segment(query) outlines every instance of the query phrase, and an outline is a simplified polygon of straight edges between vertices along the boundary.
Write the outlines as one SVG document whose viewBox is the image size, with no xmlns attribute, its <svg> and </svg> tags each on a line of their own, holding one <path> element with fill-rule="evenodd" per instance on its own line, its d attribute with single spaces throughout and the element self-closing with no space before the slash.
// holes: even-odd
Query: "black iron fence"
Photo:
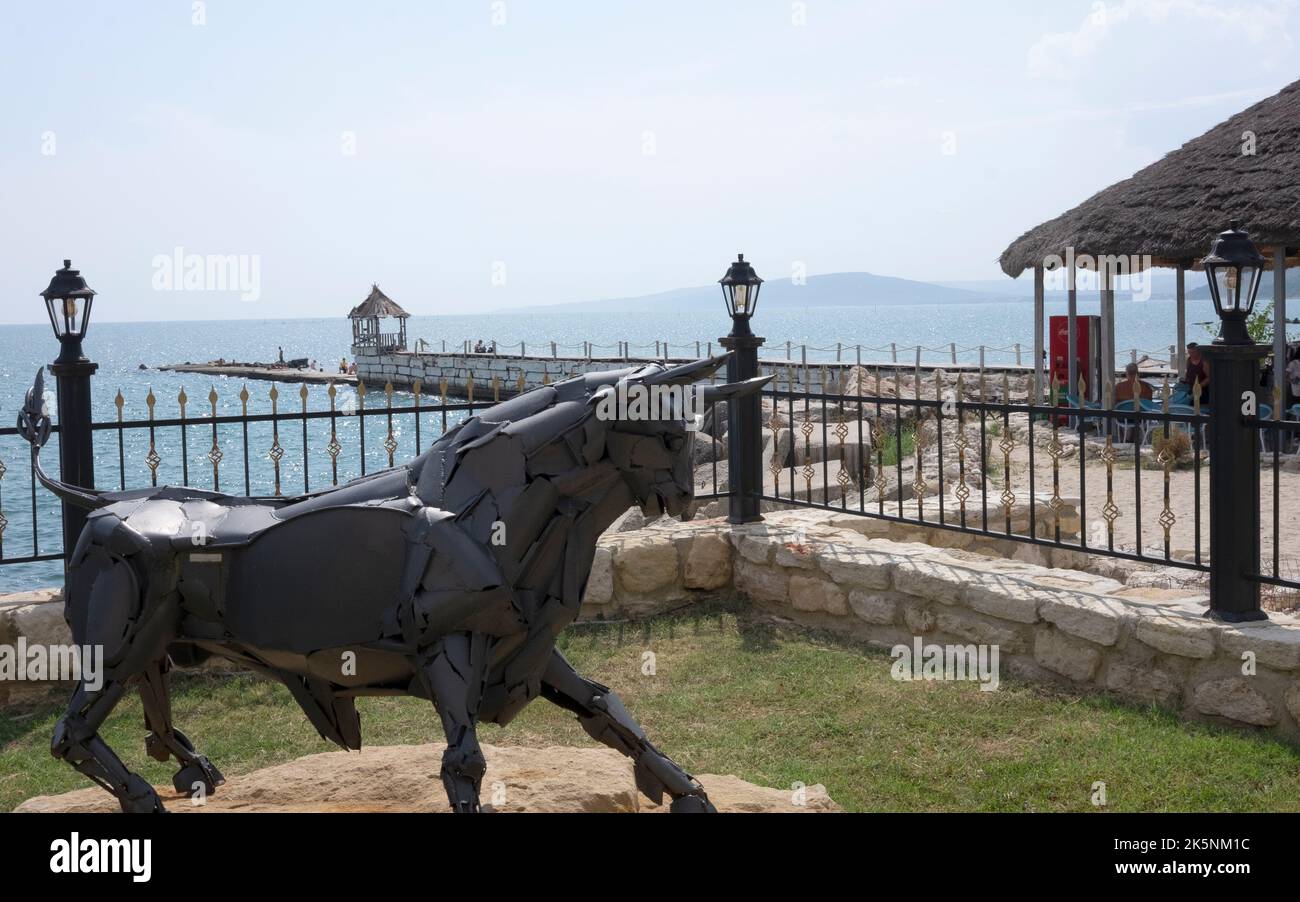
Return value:
<svg viewBox="0 0 1300 902">
<path fill-rule="evenodd" d="M 429 392 L 417 382 L 409 391 L 396 391 L 390 383 L 377 393 L 364 386 L 257 383 L 242 387 L 232 400 L 211 387 L 198 409 L 183 388 L 175 398 L 158 399 L 152 390 L 131 404 L 119 390 L 114 398 L 115 418 L 84 424 L 92 434 L 97 487 L 136 488 L 172 483 L 248 495 L 278 496 L 316 491 L 416 456 L 426 445 L 475 412 L 499 401 L 506 388 L 498 379 L 477 386 L 471 378 L 462 399 L 449 398 L 446 380 Z M 59 561 L 64 557 L 59 501 L 37 483 L 29 447 L 15 427 L 0 428 L 0 565 L 28 565 Z M 43 456 L 48 469 L 56 458 L 67 424 L 56 423 Z M 19 487 L 14 480 L 20 471 L 26 478 Z"/>
<path fill-rule="evenodd" d="M 1281 609 L 1300 604 L 1300 498 L 1287 492 L 1287 472 L 1300 470 L 1300 427 L 1296 410 L 1284 414 L 1278 401 L 1214 418 L 1196 386 L 1186 398 L 1169 382 L 1144 389 L 1141 382 L 1119 387 L 1130 399 L 1092 404 L 1054 383 L 1041 391 L 1032 377 L 935 372 L 922 380 L 871 367 L 853 371 L 836 387 L 834 378 L 797 365 L 778 370 L 763 394 L 763 481 L 757 495 L 770 506 L 812 507 L 911 525 L 1115 558 L 1209 575 L 1213 566 L 1209 551 L 1210 485 L 1215 465 L 1208 451 L 1212 428 L 1250 430 L 1260 436 L 1255 460 L 1219 460 L 1219 468 L 1260 468 L 1259 499 L 1239 498 L 1235 503 L 1260 506 L 1259 532 L 1238 537 L 1256 565 L 1242 576 L 1263 586 L 1266 606 Z M 812 390 L 830 384 L 838 391 Z"/>
<path fill-rule="evenodd" d="M 796 364 L 778 370 L 761 395 L 762 485 L 740 486 L 729 468 L 728 416 L 721 405 L 707 408 L 693 454 L 697 499 L 702 503 L 748 493 L 769 505 L 810 507 L 971 535 L 977 540 L 1004 540 L 1210 574 L 1210 481 L 1223 468 L 1259 468 L 1257 502 L 1259 530 L 1239 539 L 1248 545 L 1246 578 L 1263 587 L 1266 606 L 1284 608 L 1300 602 L 1300 500 L 1288 493 L 1288 472 L 1300 472 L 1300 414 L 1283 411 L 1280 400 L 1212 416 L 1198 396 L 1182 399 L 1167 381 L 1144 399 L 1141 385 L 1131 385 L 1131 399 L 1093 405 L 1055 384 L 1039 388 L 1031 376 L 934 372 L 923 379 L 885 367 L 858 367 L 833 376 Z M 526 387 L 522 379 L 507 388 L 498 378 L 477 387 L 471 378 L 463 400 L 450 400 L 445 379 L 431 393 L 418 383 L 409 391 L 336 385 L 270 384 L 222 398 L 214 388 L 196 404 L 183 392 L 163 403 L 152 392 L 130 404 L 118 391 L 113 419 L 85 424 L 93 435 L 98 484 L 123 489 L 168 483 L 271 496 L 317 490 L 418 455 L 427 443 L 482 408 Z M 14 427 L 0 429 L 0 564 L 34 564 L 62 559 L 58 503 L 36 483 L 28 451 Z M 1214 428 L 1246 431 L 1257 439 L 1255 460 L 1212 460 L 1209 438 Z M 50 440 L 50 457 L 68 426 L 60 422 Z"/>
</svg>

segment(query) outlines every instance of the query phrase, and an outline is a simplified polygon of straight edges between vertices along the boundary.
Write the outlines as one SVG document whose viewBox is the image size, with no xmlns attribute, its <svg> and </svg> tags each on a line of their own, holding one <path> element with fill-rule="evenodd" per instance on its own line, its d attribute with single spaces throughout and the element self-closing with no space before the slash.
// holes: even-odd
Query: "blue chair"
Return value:
<svg viewBox="0 0 1300 902">
<path fill-rule="evenodd" d="M 1151 421 L 1138 418 L 1114 418 L 1112 422 L 1114 440 L 1120 442 L 1132 442 L 1136 432 L 1137 438 L 1137 444 L 1145 444 Z M 1116 403 L 1113 410 L 1118 413 L 1152 409 L 1147 406 L 1150 402 L 1143 400 L 1140 407 L 1130 398 Z"/>
<path fill-rule="evenodd" d="M 1187 422 L 1172 421 L 1167 424 L 1171 428 L 1184 432 L 1191 439 L 1198 428 L 1195 424 Z M 1168 410 L 1169 414 L 1190 416 L 1198 413 L 1193 406 L 1170 403 Z M 1166 425 L 1157 420 L 1150 420 L 1148 424 L 1147 438 L 1151 437 Z M 1202 447 L 1205 441 L 1204 424 L 1199 427 Z M 1154 405 L 1151 409 L 1156 411 L 1163 412 L 1163 405 Z M 1202 415 L 1207 414 L 1208 410 L 1204 406 L 1201 410 Z"/>
<path fill-rule="evenodd" d="M 1274 430 L 1270 428 L 1261 428 L 1261 450 L 1272 452 L 1273 448 L 1273 437 L 1276 432 L 1282 443 L 1282 451 L 1290 453 L 1289 446 L 1294 444 L 1293 434 L 1280 430 Z M 1258 419 L 1263 424 L 1272 423 L 1273 409 L 1269 404 L 1260 404 L 1259 408 Z M 1300 403 L 1283 412 L 1282 420 L 1292 419 L 1300 408 Z"/>
<path fill-rule="evenodd" d="M 1081 408 L 1077 395 L 1067 394 L 1065 398 L 1067 408 L 1078 410 L 1101 410 L 1101 404 L 1096 402 L 1084 401 Z M 1085 424 L 1091 423 L 1099 432 L 1103 430 L 1102 422 L 1104 418 L 1094 416 L 1082 418 Z M 1078 428 L 1078 417 L 1070 417 L 1068 428 Z"/>
</svg>

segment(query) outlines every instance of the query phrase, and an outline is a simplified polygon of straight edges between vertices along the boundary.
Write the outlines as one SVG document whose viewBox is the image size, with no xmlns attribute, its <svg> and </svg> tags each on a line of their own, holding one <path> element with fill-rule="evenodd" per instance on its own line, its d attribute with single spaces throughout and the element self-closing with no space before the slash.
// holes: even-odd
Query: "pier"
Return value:
<svg viewBox="0 0 1300 902">
<path fill-rule="evenodd" d="M 272 364 L 250 363 L 223 363 L 210 362 L 201 364 L 183 363 L 158 366 L 161 371 L 224 377 L 251 380 L 293 383 L 324 384 L 330 383 L 356 385 L 358 376 Z"/>
<path fill-rule="evenodd" d="M 411 390 L 418 381 L 421 392 L 476 399 L 502 399 L 579 374 L 655 363 L 672 365 L 724 352 L 717 344 L 701 343 L 699 354 L 662 356 L 604 355 L 549 356 L 512 353 L 439 352 L 396 350 L 379 352 L 355 346 L 357 376 L 372 388 L 392 383 L 395 388 Z M 911 361 L 870 359 L 857 347 L 843 347 L 839 361 L 810 359 L 808 349 L 793 345 L 790 357 L 784 356 L 786 345 L 778 345 L 759 360 L 759 374 L 776 376 L 783 384 L 791 378 L 814 393 L 840 391 L 854 368 L 861 367 L 874 374 L 878 369 L 886 380 L 902 376 L 931 378 L 936 371 L 1001 379 L 1003 373 L 1017 381 L 1017 390 L 1023 390 L 1021 382 L 1035 371 L 1031 364 L 952 361 L 924 361 L 920 354 L 912 354 Z M 1144 359 L 1140 368 L 1143 376 L 1162 377 L 1174 373 L 1165 362 Z"/>
</svg>

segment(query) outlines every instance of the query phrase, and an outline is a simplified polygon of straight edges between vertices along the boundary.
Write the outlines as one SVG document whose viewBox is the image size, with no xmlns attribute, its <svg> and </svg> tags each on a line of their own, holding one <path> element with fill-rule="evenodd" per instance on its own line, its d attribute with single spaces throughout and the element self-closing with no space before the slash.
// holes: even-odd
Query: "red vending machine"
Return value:
<svg viewBox="0 0 1300 902">
<path fill-rule="evenodd" d="M 1076 341 L 1077 374 L 1085 380 L 1085 398 L 1094 401 L 1100 400 L 1100 387 L 1099 383 L 1100 363 L 1098 353 L 1100 346 L 1100 320 L 1099 316 L 1079 315 L 1076 319 L 1077 336 Z M 1069 316 L 1055 315 L 1049 319 L 1049 344 L 1048 379 L 1054 378 L 1060 394 L 1078 394 L 1077 384 L 1065 388 L 1069 382 L 1068 350 L 1069 346 L 1068 329 Z"/>
</svg>

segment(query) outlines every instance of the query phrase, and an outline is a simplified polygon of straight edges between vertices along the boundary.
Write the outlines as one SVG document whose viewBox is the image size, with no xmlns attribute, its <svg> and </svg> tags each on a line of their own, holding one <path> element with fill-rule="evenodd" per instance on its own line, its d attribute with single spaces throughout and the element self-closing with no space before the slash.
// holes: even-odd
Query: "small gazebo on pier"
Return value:
<svg viewBox="0 0 1300 902">
<path fill-rule="evenodd" d="M 354 355 L 360 352 L 383 353 L 406 350 L 406 321 L 410 315 L 399 305 L 383 293 L 376 284 L 372 284 L 371 292 L 363 302 L 351 310 L 347 317 L 352 321 L 353 337 L 352 347 Z M 381 320 L 392 318 L 397 319 L 398 329 L 394 332 L 382 332 Z"/>
<path fill-rule="evenodd" d="M 1099 192 L 1076 207 L 1028 231 L 1009 245 L 1000 258 L 1001 269 L 1014 279 L 1030 268 L 1034 272 L 1035 360 L 1040 396 L 1047 389 L 1044 367 L 1044 263 L 1083 258 L 1076 266 L 1098 270 L 1101 296 L 1100 339 L 1103 367 L 1100 390 L 1113 389 L 1115 346 L 1114 331 L 1116 262 L 1137 261 L 1143 266 L 1174 268 L 1176 275 L 1176 366 L 1182 370 L 1186 340 L 1186 271 L 1198 269 L 1212 238 L 1237 219 L 1262 251 L 1273 276 L 1275 372 L 1280 374 L 1286 366 L 1286 268 L 1300 264 L 1300 184 L 1294 175 L 1300 167 L 1300 84 L 1300 80 L 1223 122 L 1125 180 Z M 1077 384 L 1076 269 L 1067 268 L 1069 386 Z"/>
</svg>

